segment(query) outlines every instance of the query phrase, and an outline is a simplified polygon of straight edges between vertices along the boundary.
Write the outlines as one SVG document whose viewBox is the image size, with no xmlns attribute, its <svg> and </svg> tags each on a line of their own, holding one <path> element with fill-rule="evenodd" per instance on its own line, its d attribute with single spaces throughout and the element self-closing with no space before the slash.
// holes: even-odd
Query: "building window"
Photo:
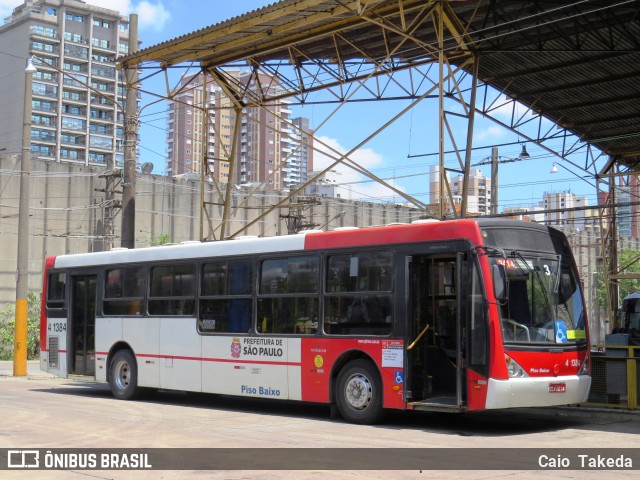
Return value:
<svg viewBox="0 0 640 480">
<path fill-rule="evenodd" d="M 57 16 L 57 9 L 52 7 L 48 7 L 46 13 L 51 16 Z"/>
<path fill-rule="evenodd" d="M 96 38 L 92 38 L 91 42 L 93 46 L 101 48 L 108 49 L 110 48 L 110 44 L 109 40 L 100 39 Z"/>
<path fill-rule="evenodd" d="M 72 13 L 68 11 L 65 15 L 66 20 L 71 21 L 73 21 L 79 23 L 83 23 L 84 21 L 84 16 L 77 14 Z"/>
</svg>

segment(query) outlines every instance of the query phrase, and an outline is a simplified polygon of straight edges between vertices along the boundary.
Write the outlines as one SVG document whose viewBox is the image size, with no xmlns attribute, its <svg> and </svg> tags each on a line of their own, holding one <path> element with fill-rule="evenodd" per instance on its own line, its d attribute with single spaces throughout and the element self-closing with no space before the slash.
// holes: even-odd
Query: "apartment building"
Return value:
<svg viewBox="0 0 640 480">
<path fill-rule="evenodd" d="M 538 205 L 545 211 L 544 218 L 544 223 L 552 226 L 565 225 L 569 228 L 583 231 L 586 226 L 595 226 L 599 225 L 597 209 L 588 209 L 589 202 L 587 196 L 578 196 L 570 191 L 563 191 L 561 192 L 545 192 L 542 200 Z"/>
<path fill-rule="evenodd" d="M 480 169 L 474 169 L 469 172 L 468 182 L 467 210 L 468 214 L 487 215 L 490 213 L 492 198 L 492 190 L 491 179 L 485 177 Z M 445 188 L 445 198 L 446 210 L 452 210 L 459 211 L 460 205 L 462 201 L 463 184 L 464 176 L 460 174 L 452 176 L 447 172 L 445 172 L 449 185 L 453 199 L 453 205 L 450 205 L 450 198 Z M 430 205 L 435 206 L 439 204 L 440 188 L 440 167 L 437 165 L 432 165 L 429 170 L 430 180 Z"/>
<path fill-rule="evenodd" d="M 0 28 L 0 43 L 2 50 L 0 57 L 0 75 L 2 79 L 0 93 L 0 147 L 6 150 L 2 155 L 19 154 L 21 150 L 25 94 L 25 74 L 26 60 L 33 56 L 37 72 L 33 74 L 32 91 L 32 122 L 31 144 L 34 157 L 45 160 L 110 167 L 124 162 L 123 130 L 125 93 L 122 72 L 116 71 L 115 60 L 117 56 L 128 52 L 128 20 L 116 11 L 90 5 L 78 0 L 27 0 L 17 7 Z"/>
<path fill-rule="evenodd" d="M 249 184 L 262 183 L 265 189 L 286 191 L 307 181 L 308 174 L 312 169 L 313 153 L 312 135 L 307 118 L 293 118 L 287 99 L 277 100 L 267 107 L 248 106 L 239 110 L 219 85 L 210 76 L 200 75 L 183 78 L 169 106 L 167 137 L 167 173 L 172 176 L 201 172 L 206 164 L 206 175 L 221 183 Z M 270 95 L 280 94 L 284 91 L 275 78 L 263 74 L 253 75 L 244 69 L 227 72 L 248 96 L 258 89 Z M 234 172 L 231 168 L 231 155 L 235 155 Z"/>
</svg>

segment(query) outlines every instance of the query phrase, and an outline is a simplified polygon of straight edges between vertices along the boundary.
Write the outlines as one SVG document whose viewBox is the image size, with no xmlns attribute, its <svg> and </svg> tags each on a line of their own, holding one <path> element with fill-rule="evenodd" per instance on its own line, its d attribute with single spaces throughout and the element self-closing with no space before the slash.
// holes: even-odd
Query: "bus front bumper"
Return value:
<svg viewBox="0 0 640 480">
<path fill-rule="evenodd" d="M 587 400 L 591 383 L 591 377 L 587 375 L 552 377 L 537 377 L 513 378 L 506 380 L 489 379 L 487 391 L 486 409 L 492 409 L 547 406 L 565 405 L 581 403 Z"/>
</svg>

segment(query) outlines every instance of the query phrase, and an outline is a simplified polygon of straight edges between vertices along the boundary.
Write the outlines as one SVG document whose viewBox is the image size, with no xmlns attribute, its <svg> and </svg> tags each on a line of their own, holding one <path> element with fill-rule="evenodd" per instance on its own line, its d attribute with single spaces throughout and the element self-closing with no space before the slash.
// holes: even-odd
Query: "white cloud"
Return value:
<svg viewBox="0 0 640 480">
<path fill-rule="evenodd" d="M 87 4 L 117 11 L 123 16 L 127 16 L 132 13 L 137 13 L 139 17 L 139 28 L 142 30 L 149 28 L 158 31 L 162 30 L 171 17 L 171 14 L 164 4 L 162 0 L 153 1 L 143 0 L 139 2 L 134 2 L 130 0 L 86 0 Z M 0 0 L 0 20 L 10 15 L 14 8 L 24 3 L 23 0 Z"/>
<path fill-rule="evenodd" d="M 0 22 L 2 22 L 4 18 L 12 14 L 14 8 L 22 4 L 24 2 L 20 0 L 0 0 Z"/>
<path fill-rule="evenodd" d="M 328 174 L 328 178 L 334 179 L 337 184 L 343 185 L 351 194 L 340 193 L 343 198 L 361 198 L 366 201 L 374 201 L 378 199 L 387 199 L 397 194 L 384 186 L 371 180 L 363 174 L 357 172 L 343 163 L 341 163 L 332 168 L 332 173 Z M 340 157 L 335 151 L 344 154 L 349 150 L 341 145 L 338 140 L 328 137 L 320 136 L 316 138 L 331 148 L 328 148 L 316 141 L 315 146 L 318 150 L 314 151 L 314 171 L 320 171 L 324 170 L 336 161 L 335 157 Z M 370 171 L 382 165 L 384 160 L 381 154 L 370 148 L 361 148 L 352 153 L 349 158 L 363 168 Z M 394 182 L 388 181 L 386 182 L 401 190 Z M 328 155 L 322 152 L 326 151 Z"/>
<path fill-rule="evenodd" d="M 142 30 L 150 28 L 156 31 L 161 31 L 172 16 L 161 0 L 154 2 L 143 0 L 136 3 L 129 0 L 87 0 L 87 3 L 94 5 L 119 11 L 122 15 L 127 16 L 132 13 L 137 13 L 139 18 L 139 28 Z"/>
<path fill-rule="evenodd" d="M 478 141 L 488 139 L 498 138 L 502 137 L 506 134 L 506 130 L 498 125 L 493 125 L 478 131 L 474 131 L 474 141 Z"/>
<path fill-rule="evenodd" d="M 149 27 L 157 31 L 161 31 L 164 27 L 171 17 L 170 13 L 161 2 L 153 3 L 146 1 L 139 2 L 136 12 L 139 17 L 139 23 L 140 29 L 149 28 Z"/>
<path fill-rule="evenodd" d="M 530 117 L 536 115 L 531 110 L 522 104 L 503 95 L 500 95 L 496 101 L 494 102 L 496 106 L 487 113 L 493 116 L 498 116 L 510 119 L 514 114 L 516 119 Z M 515 113 L 514 110 L 514 102 L 515 104 Z"/>
<path fill-rule="evenodd" d="M 96 6 L 120 12 L 121 15 L 126 16 L 132 13 L 132 2 L 129 0 L 85 0 L 85 3 Z"/>
</svg>

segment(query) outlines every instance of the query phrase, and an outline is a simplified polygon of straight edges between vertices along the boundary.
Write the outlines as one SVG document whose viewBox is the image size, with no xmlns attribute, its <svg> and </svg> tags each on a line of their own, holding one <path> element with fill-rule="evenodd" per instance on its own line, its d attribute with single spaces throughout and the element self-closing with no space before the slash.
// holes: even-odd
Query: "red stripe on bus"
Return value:
<svg viewBox="0 0 640 480">
<path fill-rule="evenodd" d="M 476 222 L 472 220 L 454 220 L 456 221 L 437 222 L 422 224 L 418 224 L 364 228 L 347 231 L 337 231 L 314 234 L 312 233 L 305 235 L 305 249 L 322 249 L 342 247 L 350 247 L 376 245 L 389 245 L 403 243 L 424 242 L 438 240 L 449 240 L 459 238 L 466 238 L 477 244 L 481 244 L 482 240 L 479 233 L 479 228 Z"/>
<path fill-rule="evenodd" d="M 301 362 L 282 362 L 259 360 L 247 360 L 229 359 L 219 358 L 197 357 L 167 355 L 145 354 L 136 354 L 137 357 L 147 358 L 168 359 L 172 359 L 196 361 L 226 363 L 249 364 L 269 365 L 282 366 L 301 366 Z"/>
<path fill-rule="evenodd" d="M 43 286 L 41 298 L 40 325 L 40 349 L 44 351 L 48 348 L 47 341 L 47 326 L 46 305 L 46 301 L 48 297 L 48 271 L 55 266 L 55 256 L 46 257 L 43 275 Z"/>
</svg>

